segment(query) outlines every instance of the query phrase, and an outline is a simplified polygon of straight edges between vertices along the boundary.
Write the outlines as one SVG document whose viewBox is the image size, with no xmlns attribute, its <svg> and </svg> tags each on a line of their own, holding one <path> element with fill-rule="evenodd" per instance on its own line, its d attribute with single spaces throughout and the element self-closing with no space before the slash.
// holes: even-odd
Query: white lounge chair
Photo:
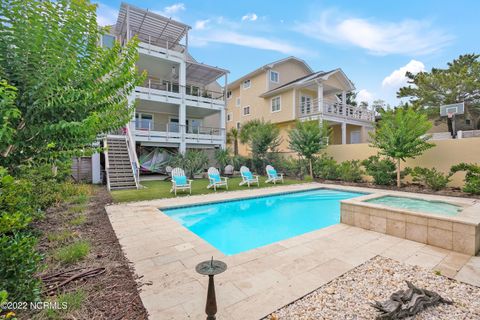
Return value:
<svg viewBox="0 0 480 320">
<path fill-rule="evenodd" d="M 258 175 L 252 175 L 248 167 L 242 166 L 240 169 L 241 176 L 243 181 L 238 184 L 241 186 L 245 184 L 247 184 L 249 188 L 251 184 L 255 184 L 256 183 L 258 187 L 259 185 L 259 179 Z"/>
<path fill-rule="evenodd" d="M 277 181 L 284 183 L 283 172 L 282 174 L 278 174 L 276 170 L 270 165 L 267 165 L 266 168 L 267 175 L 268 179 L 265 181 L 266 183 L 273 182 L 275 185 Z"/>
<path fill-rule="evenodd" d="M 232 165 L 228 165 L 226 166 L 225 166 L 224 170 L 224 174 L 229 176 L 233 176 L 234 172 L 234 167 Z"/>
<path fill-rule="evenodd" d="M 216 192 L 217 187 L 225 186 L 228 191 L 228 178 L 224 177 L 221 177 L 219 172 L 216 168 L 212 167 L 211 166 L 208 170 L 208 174 L 209 184 L 206 188 L 212 188 L 212 186 Z"/>
<path fill-rule="evenodd" d="M 191 188 L 192 180 L 188 179 L 187 178 L 183 169 L 179 168 L 174 168 L 172 171 L 172 187 L 170 191 L 175 193 L 176 196 L 177 194 L 177 190 L 189 190 L 189 191 L 191 195 Z"/>
</svg>

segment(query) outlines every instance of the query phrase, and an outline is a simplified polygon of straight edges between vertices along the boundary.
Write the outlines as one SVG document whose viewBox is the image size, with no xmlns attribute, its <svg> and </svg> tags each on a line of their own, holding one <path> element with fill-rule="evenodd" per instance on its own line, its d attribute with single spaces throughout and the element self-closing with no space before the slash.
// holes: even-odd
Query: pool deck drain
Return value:
<svg viewBox="0 0 480 320">
<path fill-rule="evenodd" d="M 137 274 L 143 277 L 141 282 L 152 284 L 143 286 L 140 293 L 141 298 L 152 319 L 204 319 L 207 280 L 195 272 L 195 264 L 213 257 L 228 263 L 228 271 L 216 277 L 217 302 L 219 307 L 217 319 L 258 319 L 299 298 L 377 255 L 391 258 L 398 261 L 440 271 L 444 275 L 480 287 L 480 258 L 458 253 L 412 241 L 343 224 L 334 225 L 232 256 L 226 256 L 202 239 L 156 208 L 195 204 L 305 190 L 321 187 L 356 192 L 382 193 L 380 191 L 364 188 L 326 185 L 315 183 L 305 184 L 239 191 L 138 202 L 107 206 L 106 210 L 126 257 L 132 262 Z M 469 198 L 456 201 L 474 201 Z M 405 196 L 409 193 L 397 192 Z"/>
</svg>

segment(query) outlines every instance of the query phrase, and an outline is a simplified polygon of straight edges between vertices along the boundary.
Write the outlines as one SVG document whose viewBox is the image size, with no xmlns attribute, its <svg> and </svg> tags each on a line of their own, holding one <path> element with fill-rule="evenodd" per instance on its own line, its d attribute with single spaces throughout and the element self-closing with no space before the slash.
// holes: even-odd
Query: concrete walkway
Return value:
<svg viewBox="0 0 480 320">
<path fill-rule="evenodd" d="M 192 204 L 302 190 L 318 187 L 332 188 L 332 185 L 311 183 L 297 185 L 196 196 L 114 205 L 106 207 L 110 220 L 126 256 L 133 264 L 137 274 L 143 276 L 142 282 L 152 282 L 147 286 L 143 286 L 140 295 L 151 319 L 204 319 L 207 279 L 194 271 L 196 263 L 213 258 L 227 262 L 228 271 L 215 277 L 218 308 L 218 319 L 258 319 L 299 298 L 377 255 L 388 257 L 404 263 L 416 265 L 441 272 L 445 275 L 480 287 L 480 257 L 474 257 L 342 224 L 335 225 L 232 256 L 225 256 L 209 244 L 161 212 L 156 208 L 177 205 Z M 337 189 L 372 192 L 371 189 L 343 187 Z"/>
</svg>

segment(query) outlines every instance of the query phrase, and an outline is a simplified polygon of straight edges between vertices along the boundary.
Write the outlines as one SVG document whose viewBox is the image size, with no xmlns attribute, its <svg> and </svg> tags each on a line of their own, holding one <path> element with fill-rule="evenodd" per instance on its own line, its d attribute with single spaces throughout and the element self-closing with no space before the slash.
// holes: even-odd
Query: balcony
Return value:
<svg viewBox="0 0 480 320">
<path fill-rule="evenodd" d="M 225 129 L 213 127 L 209 127 L 188 125 L 179 125 L 178 123 L 156 124 L 156 130 L 152 130 L 150 121 L 136 127 L 134 131 L 135 140 L 141 142 L 155 142 L 176 143 L 180 143 L 183 135 L 186 143 L 191 144 L 208 144 L 219 145 L 223 143 L 225 134 Z"/>
<path fill-rule="evenodd" d="M 375 113 L 362 107 L 347 105 L 344 106 L 341 102 L 327 100 L 323 100 L 323 103 L 320 107 L 318 99 L 310 99 L 308 100 L 299 102 L 296 109 L 297 118 L 302 119 L 309 119 L 307 118 L 315 119 L 320 117 L 325 118 L 328 120 L 353 120 L 365 122 L 375 122 Z"/>
<path fill-rule="evenodd" d="M 185 102 L 188 106 L 200 107 L 217 109 L 225 107 L 224 93 L 197 87 L 193 85 L 182 86 L 177 83 L 158 79 L 148 78 L 143 85 L 136 88 L 136 92 L 140 94 L 140 98 L 157 100 L 161 102 L 181 104 L 182 92 L 185 92 L 184 98 Z"/>
</svg>

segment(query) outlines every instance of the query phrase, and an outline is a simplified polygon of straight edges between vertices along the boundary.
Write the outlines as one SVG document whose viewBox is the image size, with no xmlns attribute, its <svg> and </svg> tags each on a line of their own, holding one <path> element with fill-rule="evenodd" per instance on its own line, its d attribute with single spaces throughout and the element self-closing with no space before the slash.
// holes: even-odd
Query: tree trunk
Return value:
<svg viewBox="0 0 480 320">
<path fill-rule="evenodd" d="M 401 179 L 400 175 L 401 169 L 400 171 L 401 162 L 400 164 L 401 160 L 399 159 L 397 159 L 397 187 L 400 188 L 401 186 Z"/>
<path fill-rule="evenodd" d="M 238 139 L 235 139 L 234 142 L 234 155 L 237 156 L 238 154 Z"/>
<path fill-rule="evenodd" d="M 313 179 L 313 171 L 312 160 L 310 157 L 309 161 L 309 165 L 310 173 L 311 178 Z"/>
</svg>

